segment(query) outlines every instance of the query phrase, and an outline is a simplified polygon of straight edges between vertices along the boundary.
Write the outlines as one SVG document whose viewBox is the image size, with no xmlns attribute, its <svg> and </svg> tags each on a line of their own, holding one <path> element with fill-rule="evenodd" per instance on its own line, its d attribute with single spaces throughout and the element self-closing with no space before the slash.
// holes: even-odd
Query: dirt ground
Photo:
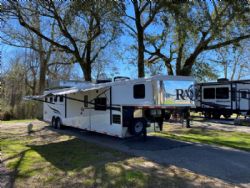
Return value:
<svg viewBox="0 0 250 188">
<path fill-rule="evenodd" d="M 234 132 L 239 132 L 250 133 L 250 126 L 244 126 L 234 125 L 234 124 L 233 120 L 223 120 L 225 119 L 217 120 L 211 119 L 209 120 L 206 119 L 202 120 L 195 120 L 191 121 L 191 126 L 194 127 L 200 127 L 205 129 L 214 130 L 218 130 Z M 179 123 L 165 123 L 166 126 L 166 124 L 169 126 L 181 126 L 185 127 L 184 123 L 183 125 Z"/>
</svg>

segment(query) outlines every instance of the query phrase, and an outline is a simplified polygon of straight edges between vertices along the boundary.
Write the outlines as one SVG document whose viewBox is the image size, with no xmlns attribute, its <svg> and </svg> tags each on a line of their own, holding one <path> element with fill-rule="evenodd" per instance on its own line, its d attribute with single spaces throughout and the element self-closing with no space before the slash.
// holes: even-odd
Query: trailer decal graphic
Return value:
<svg viewBox="0 0 250 188">
<path fill-rule="evenodd" d="M 47 106 L 55 112 L 53 113 L 60 114 L 61 114 L 60 111 L 54 108 L 53 108 L 49 105 Z"/>
<path fill-rule="evenodd" d="M 163 103 L 161 103 L 167 105 L 184 104 L 192 104 L 194 100 L 194 85 L 192 81 L 172 81 L 166 80 L 160 82 L 160 93 Z"/>
</svg>

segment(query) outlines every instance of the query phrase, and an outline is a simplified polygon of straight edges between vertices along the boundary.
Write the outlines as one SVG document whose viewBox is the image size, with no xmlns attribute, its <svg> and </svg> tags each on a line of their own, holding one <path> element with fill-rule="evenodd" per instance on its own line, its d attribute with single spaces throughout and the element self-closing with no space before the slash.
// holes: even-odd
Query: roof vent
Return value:
<svg viewBox="0 0 250 188">
<path fill-rule="evenodd" d="M 101 80 L 96 80 L 96 84 L 104 83 L 111 82 L 113 81 L 110 79 L 99 79 Z"/>
<path fill-rule="evenodd" d="M 216 81 L 219 82 L 228 82 L 230 81 L 226 78 L 220 78 Z"/>
<path fill-rule="evenodd" d="M 131 80 L 130 79 L 129 77 L 121 76 L 117 76 L 113 78 L 114 80 L 114 82 L 119 81 Z"/>
</svg>

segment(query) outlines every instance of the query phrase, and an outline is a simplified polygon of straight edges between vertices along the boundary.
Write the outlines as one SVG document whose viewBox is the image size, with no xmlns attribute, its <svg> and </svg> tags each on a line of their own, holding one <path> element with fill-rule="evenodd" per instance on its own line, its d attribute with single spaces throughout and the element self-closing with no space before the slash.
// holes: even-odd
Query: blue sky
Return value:
<svg viewBox="0 0 250 188">
<path fill-rule="evenodd" d="M 132 78 L 137 78 L 136 57 L 137 54 L 133 52 L 133 53 L 129 52 L 128 49 L 131 44 L 136 44 L 136 41 L 128 35 L 125 35 L 121 37 L 117 43 L 119 44 L 120 52 L 118 53 L 122 53 L 123 59 L 118 59 L 116 55 L 109 53 L 110 58 L 112 63 L 116 65 L 118 71 L 116 72 L 121 75 L 128 76 Z M 24 49 L 14 47 L 3 44 L 1 44 L 0 49 L 2 52 L 2 59 L 3 67 L 8 67 L 8 62 L 17 54 L 24 52 Z M 152 26 L 154 27 L 148 28 L 149 32 L 159 32 L 161 29 L 156 26 Z M 76 72 L 79 72 L 79 76 L 83 76 L 79 65 L 75 65 L 74 68 Z M 114 76 L 112 72 L 112 65 L 106 68 L 107 74 L 107 75 L 111 75 Z M 222 67 L 217 66 L 216 68 L 218 71 L 220 75 L 220 77 L 223 77 L 223 70 L 222 72 L 223 67 L 221 66 Z M 211 50 L 211 52 L 206 54 L 207 58 L 214 58 L 214 54 Z M 130 7 L 127 12 L 129 15 L 133 16 L 133 12 L 131 8 L 132 7 Z M 135 60 L 133 64 L 131 64 L 127 63 L 132 60 L 131 59 Z M 166 69 L 163 69 L 163 75 L 166 71 Z M 124 34 L 128 31 L 124 30 Z M 145 75 L 148 76 L 150 75 Z"/>
</svg>

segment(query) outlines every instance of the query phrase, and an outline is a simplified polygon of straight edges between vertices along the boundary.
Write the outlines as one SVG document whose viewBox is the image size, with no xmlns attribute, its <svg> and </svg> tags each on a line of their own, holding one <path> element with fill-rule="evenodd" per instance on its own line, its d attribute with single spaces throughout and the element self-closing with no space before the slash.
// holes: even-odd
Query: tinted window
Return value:
<svg viewBox="0 0 250 188">
<path fill-rule="evenodd" d="M 89 98 L 88 100 L 88 95 L 84 95 L 84 107 L 88 107 L 88 102 Z"/>
<path fill-rule="evenodd" d="M 112 117 L 112 122 L 118 124 L 122 123 L 121 122 L 121 116 L 119 115 L 112 115 L 113 119 Z"/>
<path fill-rule="evenodd" d="M 241 91 L 241 98 L 247 98 L 247 91 Z"/>
<path fill-rule="evenodd" d="M 204 88 L 203 93 L 203 98 L 206 99 L 215 99 L 215 88 Z"/>
<path fill-rule="evenodd" d="M 104 98 L 96 98 L 95 101 L 95 110 L 104 110 L 105 111 L 107 107 L 107 99 L 103 97 Z"/>
<path fill-rule="evenodd" d="M 47 96 L 46 98 L 45 96 L 45 102 L 49 101 L 48 100 Z"/>
<path fill-rule="evenodd" d="M 216 98 L 219 99 L 228 99 L 229 97 L 229 88 L 228 87 L 225 87 L 221 88 L 216 88 Z"/>
<path fill-rule="evenodd" d="M 50 97 L 50 103 L 54 102 L 53 101 L 53 97 Z"/>
<path fill-rule="evenodd" d="M 57 102 L 57 96 L 54 96 L 54 102 Z"/>
<path fill-rule="evenodd" d="M 63 102 L 63 96 L 60 96 L 60 102 Z"/>
<path fill-rule="evenodd" d="M 138 85 L 134 85 L 133 90 L 133 94 L 135 99 L 141 99 L 145 98 L 145 85 L 143 84 L 136 84 Z"/>
</svg>

